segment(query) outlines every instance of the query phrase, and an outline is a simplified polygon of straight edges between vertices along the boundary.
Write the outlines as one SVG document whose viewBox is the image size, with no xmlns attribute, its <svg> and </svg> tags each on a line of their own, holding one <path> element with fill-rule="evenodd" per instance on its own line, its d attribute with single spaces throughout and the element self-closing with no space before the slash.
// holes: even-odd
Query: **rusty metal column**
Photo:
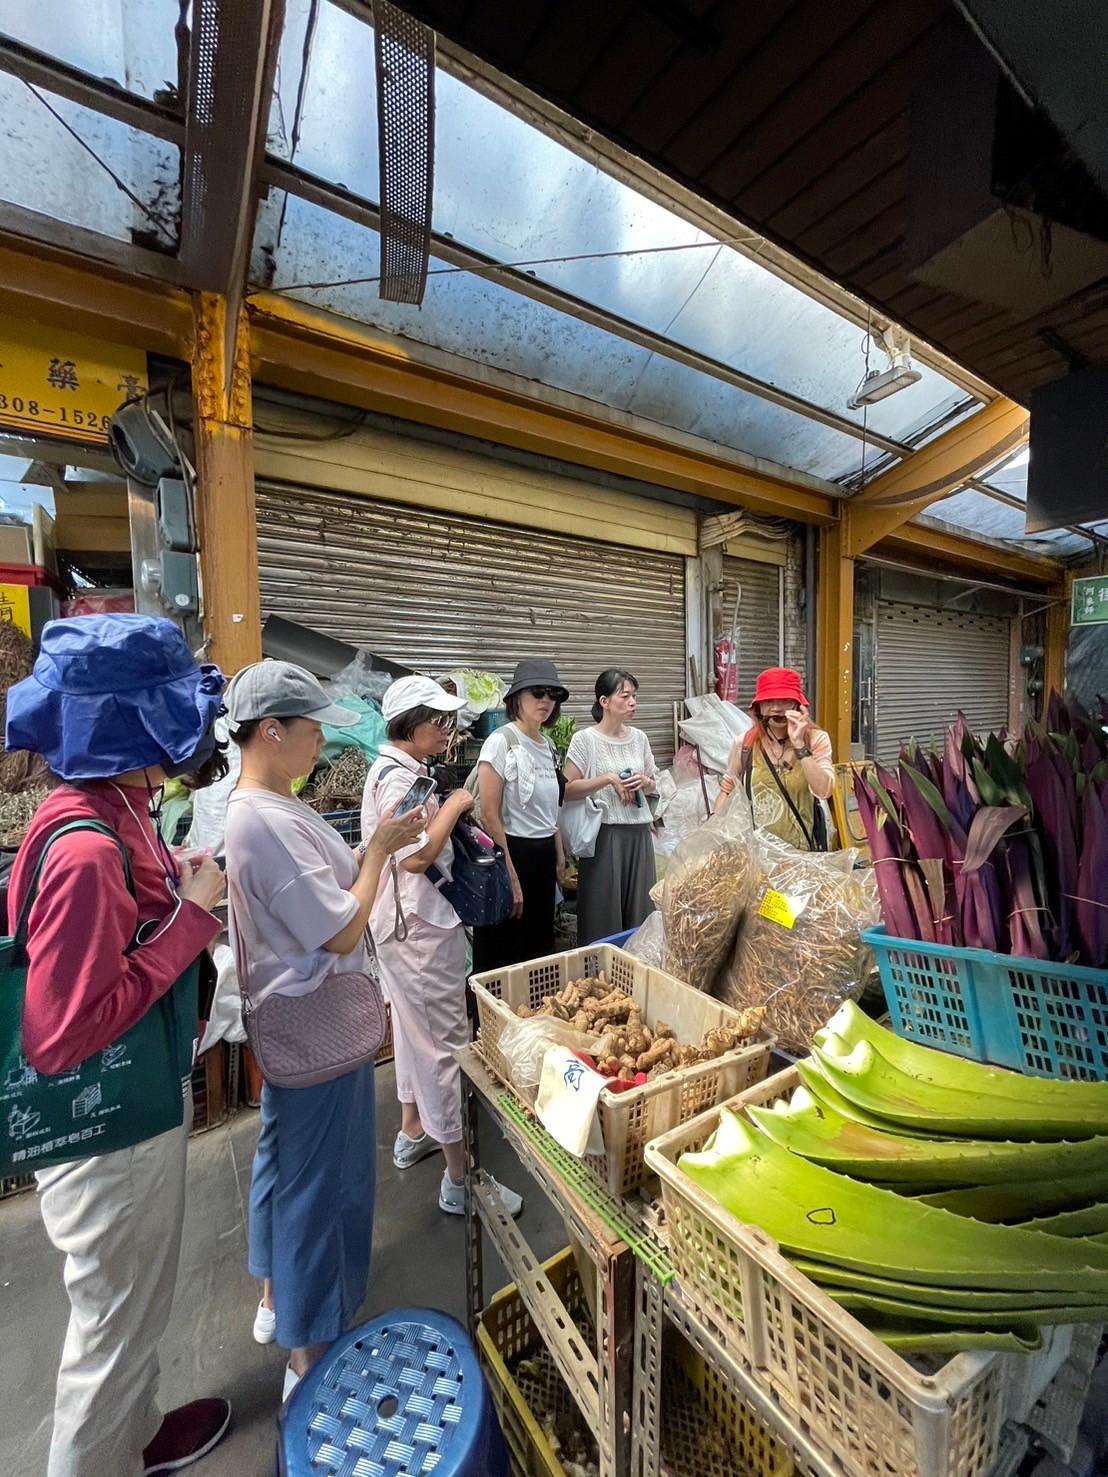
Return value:
<svg viewBox="0 0 1108 1477">
<path fill-rule="evenodd" d="M 849 763 L 851 755 L 853 688 L 854 614 L 854 582 L 855 560 L 846 553 L 849 538 L 848 511 L 842 508 L 840 522 L 820 530 L 817 604 L 818 676 L 817 721 L 830 735 L 836 763 Z"/>
<path fill-rule="evenodd" d="M 207 639 L 207 657 L 230 675 L 262 657 L 255 501 L 251 380 L 246 312 L 239 312 L 232 373 L 225 372 L 227 299 L 203 292 L 194 297 L 193 391 L 196 408 L 195 441 L 197 479 L 196 514 L 200 544 L 203 625 Z"/>
</svg>

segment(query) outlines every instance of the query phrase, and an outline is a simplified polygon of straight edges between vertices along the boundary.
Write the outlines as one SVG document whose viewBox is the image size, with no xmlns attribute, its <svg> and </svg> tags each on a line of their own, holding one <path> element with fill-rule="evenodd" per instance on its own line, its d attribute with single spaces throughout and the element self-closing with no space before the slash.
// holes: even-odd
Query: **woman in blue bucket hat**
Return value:
<svg viewBox="0 0 1108 1477">
<path fill-rule="evenodd" d="M 196 1029 L 195 964 L 221 928 L 212 912 L 224 895 L 223 875 L 210 857 L 198 858 L 181 872 L 151 821 L 150 807 L 166 777 L 189 775 L 194 786 L 211 781 L 226 765 L 212 732 L 225 681 L 216 667 L 196 664 L 179 629 L 168 620 L 132 614 L 57 620 L 46 625 L 32 675 L 8 692 L 6 747 L 40 753 L 59 783 L 38 808 L 15 862 L 9 895 L 10 923 L 18 918 L 43 860 L 29 912 L 22 1048 L 28 1076 L 62 1074 L 102 1052 L 167 1002 L 181 1039 Z M 231 1406 L 223 1399 L 201 1399 L 164 1415 L 158 1407 L 158 1341 L 169 1319 L 181 1245 L 190 1100 L 179 1125 L 144 1138 L 140 1109 L 123 1103 L 139 1142 L 98 1155 L 89 1151 L 100 1129 L 89 1101 L 80 1106 L 88 1131 L 65 1163 L 55 1151 L 37 1176 L 42 1216 L 52 1243 L 66 1256 L 65 1279 L 71 1310 L 57 1384 L 48 1477 L 127 1477 L 178 1470 L 210 1451 L 228 1428 Z M 27 1137 L 27 1168 L 50 1148 Z M 86 828 L 58 833 L 76 820 Z"/>
</svg>

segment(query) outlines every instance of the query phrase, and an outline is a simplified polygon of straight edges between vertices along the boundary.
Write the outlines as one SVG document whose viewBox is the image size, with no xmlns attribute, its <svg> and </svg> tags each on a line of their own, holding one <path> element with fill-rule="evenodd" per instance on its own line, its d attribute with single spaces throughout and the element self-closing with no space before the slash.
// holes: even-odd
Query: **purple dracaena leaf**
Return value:
<svg viewBox="0 0 1108 1477">
<path fill-rule="evenodd" d="M 854 791 L 861 820 L 868 840 L 884 921 L 891 935 L 909 939 L 917 937 L 916 919 L 906 891 L 903 878 L 904 866 L 901 850 L 901 834 L 898 823 L 888 812 L 865 777 L 856 773 L 854 779 Z"/>
<path fill-rule="evenodd" d="M 1066 960 L 1077 945 L 1073 927 L 1073 899 L 1077 890 L 1079 856 L 1076 831 L 1070 804 L 1073 795 L 1067 796 L 1062 779 L 1047 751 L 1051 747 L 1048 739 L 1045 744 L 1037 735 L 1030 733 L 1025 743 L 1024 761 L 1026 782 L 1033 806 L 1033 819 L 1042 844 L 1047 886 L 1047 898 L 1054 921 L 1053 936 L 1053 958 Z"/>
<path fill-rule="evenodd" d="M 906 821 L 927 890 L 936 941 L 946 943 L 953 942 L 954 899 L 953 878 L 946 866 L 949 854 L 949 838 L 943 819 L 951 826 L 953 822 L 932 782 L 915 767 L 902 762 L 900 767 L 901 791 Z"/>
<path fill-rule="evenodd" d="M 1101 969 L 1108 960 L 1108 817 L 1105 813 L 1105 789 L 1094 781 L 1089 781 L 1085 788 L 1083 808 L 1083 834 L 1079 865 L 1077 894 L 1074 900 L 1074 915 L 1076 930 L 1081 942 L 1084 962 Z"/>
<path fill-rule="evenodd" d="M 963 872 L 973 872 L 989 860 L 998 841 L 1014 825 L 1028 814 L 1023 806 L 981 807 L 974 816 L 968 833 L 966 850 L 963 862 Z"/>
<path fill-rule="evenodd" d="M 998 851 L 1007 885 L 1008 916 L 1010 952 L 1021 957 L 1044 959 L 1050 958 L 1050 951 L 1044 935 L 1044 924 L 1050 928 L 1049 914 L 1043 906 L 1034 882 L 1029 832 L 1025 831 L 1008 833 Z"/>
</svg>

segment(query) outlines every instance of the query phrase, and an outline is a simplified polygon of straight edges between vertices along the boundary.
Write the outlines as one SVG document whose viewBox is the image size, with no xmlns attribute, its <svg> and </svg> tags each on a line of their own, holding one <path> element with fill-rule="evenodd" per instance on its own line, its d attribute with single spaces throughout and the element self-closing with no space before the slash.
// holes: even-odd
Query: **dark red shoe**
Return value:
<svg viewBox="0 0 1108 1477">
<path fill-rule="evenodd" d="M 225 1399 L 211 1398 L 198 1400 L 169 1412 L 164 1418 L 158 1432 L 144 1451 L 144 1477 L 176 1471 L 194 1463 L 210 1452 L 221 1440 L 230 1426 L 231 1404 Z"/>
</svg>

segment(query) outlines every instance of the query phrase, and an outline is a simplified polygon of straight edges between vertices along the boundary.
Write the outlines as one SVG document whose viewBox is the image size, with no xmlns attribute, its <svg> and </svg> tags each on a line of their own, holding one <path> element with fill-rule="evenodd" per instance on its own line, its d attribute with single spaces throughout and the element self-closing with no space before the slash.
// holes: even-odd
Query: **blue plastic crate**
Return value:
<svg viewBox="0 0 1108 1477">
<path fill-rule="evenodd" d="M 323 819 L 328 822 L 349 845 L 353 846 L 359 844 L 361 837 L 361 812 L 357 810 L 345 810 L 321 814 Z"/>
<path fill-rule="evenodd" d="M 500 727 L 504 726 L 508 720 L 506 707 L 496 707 L 488 709 L 478 717 L 471 730 L 473 738 L 484 740 Z"/>
<path fill-rule="evenodd" d="M 1029 1075 L 1087 1080 L 1108 1080 L 1108 971 L 1022 958 L 981 950 L 898 939 L 880 927 L 866 931 L 862 937 L 873 947 L 894 1029 L 902 1037 L 974 1060 L 1014 1069 Z"/>
<path fill-rule="evenodd" d="M 597 940 L 597 944 L 608 944 L 619 947 L 623 947 L 626 943 L 637 930 L 632 929 Z"/>
</svg>

